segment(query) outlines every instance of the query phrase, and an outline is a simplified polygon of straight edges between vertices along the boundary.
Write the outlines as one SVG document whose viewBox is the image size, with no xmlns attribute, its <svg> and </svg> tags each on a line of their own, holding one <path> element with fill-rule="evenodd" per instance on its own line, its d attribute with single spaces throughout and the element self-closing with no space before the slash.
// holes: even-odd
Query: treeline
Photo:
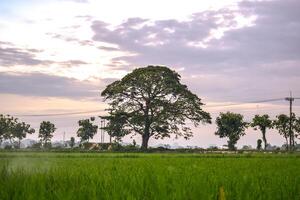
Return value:
<svg viewBox="0 0 300 200">
<path fill-rule="evenodd" d="M 296 117 L 294 113 L 292 114 L 292 118 L 284 114 L 279 114 L 273 121 L 268 114 L 260 115 L 255 115 L 251 122 L 245 122 L 241 114 L 230 112 L 225 113 L 221 113 L 216 119 L 217 130 L 216 130 L 215 135 L 217 135 L 221 138 L 228 138 L 227 146 L 229 150 L 236 150 L 236 144 L 240 138 L 246 134 L 246 129 L 252 128 L 261 132 L 261 139 L 257 139 L 257 150 L 266 149 L 268 144 L 267 135 L 268 129 L 276 129 L 280 135 L 284 137 L 285 141 L 286 150 L 295 150 L 296 140 L 300 135 L 300 117 Z M 34 129 L 24 122 L 20 122 L 17 118 L 7 115 L 0 114 L 0 146 L 3 140 L 9 140 L 11 147 L 20 148 L 20 141 L 25 138 L 26 138 L 27 134 L 31 134 L 36 133 Z M 80 139 L 83 148 L 88 147 L 89 149 L 89 144 L 85 144 L 96 135 L 99 129 L 97 125 L 93 124 L 96 118 L 92 117 L 88 119 L 79 120 L 78 123 L 79 127 L 77 131 L 77 135 Z M 43 121 L 40 125 L 38 133 L 39 143 L 38 142 L 39 148 L 51 148 L 51 139 L 54 135 L 56 128 L 54 124 L 49 121 Z M 123 137 L 116 137 L 114 133 L 111 137 L 113 137 L 115 143 L 113 147 L 121 141 Z M 71 137 L 69 141 L 69 145 L 72 149 L 75 145 L 75 138 Z M 133 147 L 137 147 L 135 140 L 133 141 Z M 118 150 L 123 147 L 117 145 Z M 108 148 L 107 143 L 104 149 Z M 108 127 L 102 127 L 102 129 L 106 129 Z"/>
<path fill-rule="evenodd" d="M 300 130 L 300 117 L 297 118 L 294 113 L 293 113 L 291 118 L 284 114 L 277 115 L 275 120 L 271 120 L 268 114 L 260 115 L 255 115 L 251 122 L 245 122 L 243 119 L 243 115 L 236 113 L 229 112 L 225 113 L 221 113 L 216 119 L 217 131 L 214 133 L 221 138 L 228 137 L 228 149 L 235 150 L 236 148 L 235 146 L 240 137 L 246 135 L 245 130 L 250 127 L 254 128 L 254 130 L 259 130 L 262 135 L 262 140 L 258 138 L 257 145 L 257 150 L 262 148 L 261 144 L 263 140 L 264 145 L 264 149 L 266 149 L 268 144 L 267 141 L 267 130 L 273 128 L 277 129 L 278 133 L 284 137 L 286 141 L 286 146 L 287 150 L 293 150 L 295 147 L 296 141 L 295 143 L 295 138 L 299 136 Z"/>
<path fill-rule="evenodd" d="M 10 146 L 17 148 L 20 148 L 21 140 L 26 138 L 27 134 L 32 134 L 36 132 L 30 125 L 23 122 L 19 122 L 19 118 L 14 118 L 13 116 L 0 114 L 0 147 L 4 140 L 8 140 L 10 142 Z M 79 128 L 77 132 L 77 137 L 80 137 L 80 143 L 83 143 L 92 139 L 95 134 L 96 134 L 98 130 L 98 126 L 91 123 L 95 120 L 94 116 L 89 119 L 78 120 Z M 38 145 L 42 148 L 51 148 L 51 139 L 54 135 L 55 130 L 57 129 L 54 124 L 49 121 L 42 121 L 40 125 L 38 133 L 39 143 Z M 75 138 L 71 136 L 70 141 L 70 145 L 72 148 L 75 144 Z"/>
</svg>

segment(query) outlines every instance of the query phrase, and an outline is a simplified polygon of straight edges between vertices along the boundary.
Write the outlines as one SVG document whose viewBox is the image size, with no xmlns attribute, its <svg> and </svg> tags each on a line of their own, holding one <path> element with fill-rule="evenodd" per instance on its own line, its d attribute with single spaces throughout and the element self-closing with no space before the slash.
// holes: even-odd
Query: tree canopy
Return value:
<svg viewBox="0 0 300 200">
<path fill-rule="evenodd" d="M 39 133 L 38 137 L 40 138 L 41 142 L 44 146 L 45 148 L 49 143 L 50 141 L 53 136 L 54 131 L 55 133 L 56 128 L 54 124 L 49 121 L 44 121 L 40 123 Z"/>
<path fill-rule="evenodd" d="M 295 144 L 295 137 L 297 137 L 300 131 L 300 118 L 297 118 L 295 114 L 293 112 L 291 118 L 288 116 L 284 114 L 281 114 L 277 116 L 273 123 L 275 127 L 278 131 L 280 135 L 281 135 L 285 138 L 287 146 L 288 149 L 289 147 L 291 151 Z M 291 134 L 290 131 L 290 126 L 291 128 Z M 291 119 L 291 124 L 290 122 Z"/>
<path fill-rule="evenodd" d="M 92 123 L 95 119 L 96 118 L 92 117 L 89 119 L 79 120 L 78 123 L 80 127 L 79 128 L 77 132 L 77 136 L 81 138 L 81 142 L 86 141 L 93 138 L 93 136 L 97 133 L 98 127 L 97 125 L 93 125 L 93 123 Z"/>
<path fill-rule="evenodd" d="M 248 124 L 249 123 L 244 122 L 243 117 L 242 115 L 237 113 L 228 112 L 226 113 L 220 113 L 220 114 L 216 119 L 217 131 L 214 133 L 217 135 L 221 138 L 227 137 L 229 139 L 228 142 L 228 148 L 231 150 L 235 150 L 235 145 L 240 138 L 241 136 L 245 135 L 245 129 L 247 128 Z"/>
<path fill-rule="evenodd" d="M 16 138 L 19 140 L 18 145 L 20 149 L 20 141 L 24 138 L 25 138 L 27 134 L 31 134 L 35 132 L 35 130 L 34 129 L 29 126 L 31 125 L 24 123 L 26 122 L 19 122 L 18 118 L 14 118 L 14 117 L 7 115 L 6 116 L 1 114 L 0 117 L 0 145 L 3 139 L 4 140 L 9 140 L 12 145 L 13 142 L 15 137 Z"/>
<path fill-rule="evenodd" d="M 191 128 L 186 125 L 186 121 L 190 121 L 197 127 L 200 122 L 207 123 L 211 123 L 211 119 L 210 114 L 202 110 L 202 103 L 200 98 L 189 90 L 186 85 L 180 83 L 180 75 L 176 72 L 164 66 L 147 66 L 149 67 L 135 69 L 120 80 L 114 82 L 106 87 L 106 88 L 101 94 L 105 99 L 109 101 L 110 109 L 110 115 L 105 117 L 108 121 L 107 128 L 109 133 L 113 136 L 121 136 L 133 133 L 142 135 L 142 148 L 147 149 L 149 137 L 162 138 L 169 137 L 174 133 L 176 137 L 181 136 L 187 139 L 192 136 Z"/>
<path fill-rule="evenodd" d="M 267 145 L 266 130 L 271 128 L 273 127 L 273 123 L 269 116 L 270 115 L 265 114 L 263 115 L 255 115 L 255 116 L 252 120 L 251 126 L 254 127 L 254 131 L 255 130 L 259 129 L 262 133 L 262 138 L 264 142 L 264 149 L 266 149 Z"/>
</svg>

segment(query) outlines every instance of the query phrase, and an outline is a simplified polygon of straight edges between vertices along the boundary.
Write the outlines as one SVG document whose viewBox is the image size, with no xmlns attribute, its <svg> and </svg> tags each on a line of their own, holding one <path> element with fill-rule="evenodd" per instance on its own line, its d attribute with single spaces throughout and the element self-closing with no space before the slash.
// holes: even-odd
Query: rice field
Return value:
<svg viewBox="0 0 300 200">
<path fill-rule="evenodd" d="M 211 154 L 190 154 L 166 153 L 156 154 L 134 153 L 66 153 L 26 152 L 22 153 L 14 152 L 0 152 L 0 200 L 13 199 L 91 199 L 150 199 L 181 199 L 185 200 L 192 199 L 253 199 L 257 200 L 262 199 L 276 200 L 277 199 L 296 200 L 300 199 L 300 154 L 237 154 L 233 155 Z"/>
</svg>

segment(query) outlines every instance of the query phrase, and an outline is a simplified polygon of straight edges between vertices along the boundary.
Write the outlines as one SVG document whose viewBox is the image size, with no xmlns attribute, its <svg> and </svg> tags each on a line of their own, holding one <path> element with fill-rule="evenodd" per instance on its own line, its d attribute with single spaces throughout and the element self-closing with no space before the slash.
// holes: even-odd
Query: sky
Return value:
<svg viewBox="0 0 300 200">
<path fill-rule="evenodd" d="M 300 97 L 300 0 L 262 0 L 258 1 L 220 0 L 201 1 L 197 0 L 174 1 L 140 0 L 117 1 L 85 0 L 0 0 L 0 113 L 13 115 L 30 124 L 38 130 L 39 122 L 46 120 L 56 123 L 57 129 L 53 140 L 61 140 L 64 132 L 66 139 L 76 135 L 78 120 L 92 116 L 104 115 L 107 105 L 100 96 L 101 91 L 110 83 L 121 78 L 135 68 L 150 65 L 164 65 L 176 70 L 182 77 L 181 81 L 200 97 L 206 105 L 202 108 L 212 114 L 213 122 L 220 112 L 232 111 L 243 114 L 246 120 L 250 121 L 255 114 L 269 114 L 272 118 L 281 113 L 288 113 L 288 102 L 283 100 L 263 103 L 246 103 L 289 96 L 291 90 L 294 97 Z M 163 144 L 206 147 L 212 145 L 220 146 L 226 143 L 226 139 L 221 139 L 214 135 L 216 128 L 214 124 L 193 128 L 194 137 L 189 140 L 171 138 L 163 140 L 150 139 L 150 145 Z M 257 139 L 261 137 L 259 132 L 249 128 L 246 135 L 238 142 L 239 146 L 248 144 L 255 147 Z M 284 139 L 274 130 L 270 130 L 268 135 L 269 143 L 282 146 Z M 97 111 L 97 112 L 66 116 L 27 116 L 32 114 L 37 115 L 87 111 Z M 293 109 L 296 114 L 300 116 L 300 100 L 295 100 Z M 132 138 L 126 137 L 123 142 L 131 142 Z M 92 141 L 100 141 L 99 133 Z M 28 137 L 36 139 L 37 133 Z M 236 103 L 240 105 L 222 106 Z M 137 143 L 142 140 L 136 137 Z"/>
</svg>

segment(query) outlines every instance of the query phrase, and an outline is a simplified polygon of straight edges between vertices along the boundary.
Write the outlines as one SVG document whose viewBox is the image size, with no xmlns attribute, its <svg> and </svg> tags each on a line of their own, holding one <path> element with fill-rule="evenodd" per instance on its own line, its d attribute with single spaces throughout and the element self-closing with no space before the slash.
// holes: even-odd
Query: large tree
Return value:
<svg viewBox="0 0 300 200">
<path fill-rule="evenodd" d="M 93 123 L 92 123 L 95 119 L 96 118 L 92 117 L 89 119 L 79 120 L 78 123 L 80 127 L 79 128 L 77 132 L 77 136 L 81 138 L 81 142 L 86 141 L 93 138 L 93 136 L 97 133 L 98 127 L 97 125 L 93 125 Z"/>
<path fill-rule="evenodd" d="M 216 119 L 217 131 L 214 133 L 217 135 L 221 138 L 227 137 L 229 139 L 228 142 L 228 148 L 231 150 L 236 150 L 235 145 L 240 138 L 241 136 L 245 135 L 245 129 L 247 128 L 248 124 L 249 123 L 244 122 L 243 117 L 242 115 L 237 113 L 228 112 L 226 113 L 220 113 L 220 114 Z"/>
<path fill-rule="evenodd" d="M 108 122 L 107 127 L 112 135 L 124 135 L 132 133 L 142 135 L 142 149 L 147 149 L 150 137 L 161 138 L 170 137 L 172 133 L 178 136 L 182 136 L 187 139 L 192 136 L 191 128 L 186 125 L 186 121 L 190 121 L 197 127 L 200 122 L 207 123 L 211 123 L 211 116 L 200 108 L 203 104 L 198 96 L 194 94 L 184 85 L 180 81 L 180 75 L 176 72 L 166 67 L 160 66 L 147 66 L 149 67 L 135 69 L 120 80 L 114 82 L 106 87 L 106 88 L 101 94 L 105 99 L 109 101 L 110 109 L 110 116 L 107 117 Z"/>
<path fill-rule="evenodd" d="M 264 148 L 265 150 L 267 146 L 267 142 L 266 133 L 267 129 L 269 129 L 273 127 L 272 119 L 271 121 L 269 115 L 265 114 L 263 115 L 255 115 L 255 116 L 252 120 L 251 126 L 254 127 L 254 131 L 255 130 L 259 129 L 260 130 L 262 134 L 262 138 L 264 143 Z"/>
<path fill-rule="evenodd" d="M 45 148 L 50 142 L 52 137 L 53 137 L 53 133 L 55 132 L 56 128 L 54 124 L 49 121 L 44 121 L 40 123 L 39 133 L 38 137 L 40 138 L 41 142 Z"/>
</svg>

